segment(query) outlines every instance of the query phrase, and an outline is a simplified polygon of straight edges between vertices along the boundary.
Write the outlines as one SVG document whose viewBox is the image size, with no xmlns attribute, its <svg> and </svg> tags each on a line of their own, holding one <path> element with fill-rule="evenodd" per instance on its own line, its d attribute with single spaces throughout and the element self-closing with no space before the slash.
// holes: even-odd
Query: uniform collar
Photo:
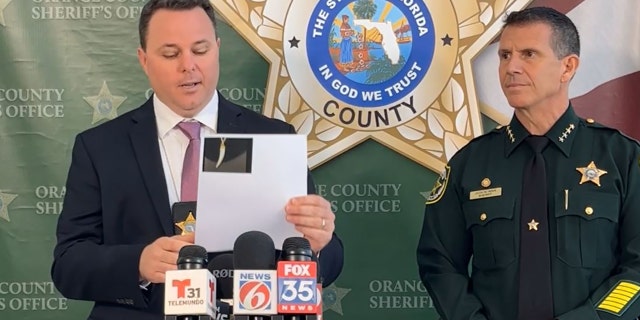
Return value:
<svg viewBox="0 0 640 320">
<path fill-rule="evenodd" d="M 579 119 L 571 105 L 570 104 L 565 112 L 556 122 L 545 135 L 553 143 L 562 151 L 565 156 L 569 156 L 570 152 L 575 136 L 575 132 L 578 127 Z M 508 157 L 525 138 L 530 135 L 529 133 L 514 115 L 510 123 L 504 130 L 505 140 L 505 156 Z"/>
</svg>

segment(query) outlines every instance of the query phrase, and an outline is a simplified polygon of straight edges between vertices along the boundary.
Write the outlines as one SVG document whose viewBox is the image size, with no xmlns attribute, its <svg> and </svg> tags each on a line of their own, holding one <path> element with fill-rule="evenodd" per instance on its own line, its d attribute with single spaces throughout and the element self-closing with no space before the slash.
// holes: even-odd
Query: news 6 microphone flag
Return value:
<svg viewBox="0 0 640 320">
<path fill-rule="evenodd" d="M 233 309 L 234 315 L 248 315 L 265 316 L 277 314 L 277 298 L 276 300 L 277 288 L 275 254 L 275 249 L 273 241 L 267 234 L 257 231 L 250 231 L 242 234 L 235 240 L 233 251 L 234 270 L 233 283 Z"/>
<path fill-rule="evenodd" d="M 415 255 L 424 202 L 446 161 L 472 138 L 495 127 L 509 117 L 507 105 L 494 98 L 501 97 L 497 79 L 497 53 L 491 42 L 497 35 L 504 13 L 535 5 L 547 5 L 568 14 L 580 29 L 583 47 L 582 62 L 570 88 L 577 114 L 623 130 L 627 134 L 639 140 L 640 57 L 637 53 L 640 33 L 637 23 L 639 0 L 511 0 L 335 1 L 336 7 L 326 11 L 326 20 L 316 13 L 330 1 L 276 0 L 212 0 L 219 17 L 217 29 L 221 41 L 219 93 L 236 104 L 291 123 L 298 132 L 308 136 L 309 163 L 318 193 L 329 200 L 336 215 L 336 230 L 345 244 L 345 267 L 339 279 L 324 290 L 324 317 L 328 320 L 438 319 L 432 302 L 418 278 Z M 91 1 L 0 0 L 0 257 L 0 319 L 41 320 L 86 319 L 93 303 L 66 299 L 57 292 L 50 278 L 54 231 L 66 192 L 65 183 L 75 135 L 139 107 L 153 93 L 136 59 L 138 18 L 145 0 Z M 400 51 L 396 65 L 386 60 L 380 32 L 355 24 L 355 19 L 390 23 Z M 434 54 L 429 67 L 424 55 L 414 61 L 425 77 L 390 98 L 385 90 L 402 80 L 414 65 L 406 59 L 423 47 Z M 342 15 L 347 15 L 351 31 L 352 62 L 340 63 Z M 301 25 L 306 29 L 318 19 L 322 21 L 322 41 L 309 48 L 309 34 L 284 38 Z M 340 95 L 340 87 L 371 96 L 366 108 Z M 428 31 L 421 36 L 420 22 L 405 4 L 417 5 Z M 321 72 L 300 78 L 300 72 L 313 73 L 325 64 L 332 77 L 325 80 Z M 289 54 L 307 54 L 306 61 L 290 66 Z M 310 95 L 298 92 L 305 80 L 318 89 Z M 442 87 L 432 99 L 417 100 L 418 93 L 433 90 Z M 438 72 L 432 67 L 452 63 L 447 72 Z M 122 221 L 123 233 L 130 229 L 127 221 Z M 383 98 L 375 100 L 378 91 Z"/>
</svg>

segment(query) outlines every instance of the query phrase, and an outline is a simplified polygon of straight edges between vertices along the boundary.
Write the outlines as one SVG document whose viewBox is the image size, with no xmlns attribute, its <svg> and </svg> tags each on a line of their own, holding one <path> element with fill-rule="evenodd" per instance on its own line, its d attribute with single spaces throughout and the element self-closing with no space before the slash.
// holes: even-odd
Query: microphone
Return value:
<svg viewBox="0 0 640 320">
<path fill-rule="evenodd" d="M 217 320 L 223 320 L 230 319 L 233 313 L 232 311 L 233 299 L 233 275 L 234 271 L 233 266 L 233 254 L 228 253 L 218 255 L 209 262 L 207 268 L 216 279 L 217 284 L 216 293 Z"/>
<path fill-rule="evenodd" d="M 273 240 L 267 234 L 257 231 L 249 231 L 239 236 L 234 243 L 233 264 L 234 268 L 233 285 L 233 304 L 234 318 L 239 320 L 246 319 L 276 319 L 270 316 L 277 314 L 277 302 L 276 297 L 277 289 L 275 251 Z"/>
<path fill-rule="evenodd" d="M 211 273 L 203 267 L 207 264 L 207 252 L 203 247 L 195 245 L 189 245 L 183 247 L 179 252 L 177 263 L 178 270 L 170 270 L 165 273 L 165 291 L 164 306 L 165 320 L 208 320 L 215 319 L 215 304 L 216 284 L 215 279 Z"/>
<path fill-rule="evenodd" d="M 293 320 L 305 320 L 316 316 L 318 308 L 317 278 L 318 276 L 317 264 L 313 259 L 314 255 L 312 251 L 308 240 L 301 237 L 292 237 L 285 239 L 282 248 L 282 258 L 278 263 L 277 271 L 278 279 L 278 313 L 287 315 L 284 319 Z"/>
</svg>

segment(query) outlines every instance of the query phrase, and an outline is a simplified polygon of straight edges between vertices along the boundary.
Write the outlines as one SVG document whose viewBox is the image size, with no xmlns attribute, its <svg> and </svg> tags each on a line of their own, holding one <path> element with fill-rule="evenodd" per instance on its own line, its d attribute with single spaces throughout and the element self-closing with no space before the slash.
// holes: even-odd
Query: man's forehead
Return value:
<svg viewBox="0 0 640 320">
<path fill-rule="evenodd" d="M 147 33 L 148 42 L 154 42 L 159 46 L 189 46 L 196 45 L 200 43 L 210 43 L 215 42 L 215 32 L 213 24 L 211 20 L 204 10 L 198 7 L 193 9 L 183 10 L 175 10 L 161 9 L 154 13 L 149 22 Z"/>
<path fill-rule="evenodd" d="M 212 31 L 214 28 L 212 20 L 203 9 L 199 7 L 196 7 L 191 9 L 181 9 L 177 10 L 167 9 L 159 9 L 153 13 L 149 20 L 149 29 L 155 28 L 166 29 L 179 29 L 179 27 L 185 27 L 194 26 L 200 29 L 205 29 L 201 27 L 205 24 L 210 26 Z"/>
<path fill-rule="evenodd" d="M 500 45 L 508 41 L 511 46 L 515 41 L 519 44 L 528 44 L 535 45 L 533 44 L 542 45 L 541 41 L 549 40 L 551 35 L 551 28 L 547 25 L 543 23 L 529 23 L 525 24 L 511 25 L 505 27 L 500 35 L 499 42 Z M 514 33 L 521 33 L 526 32 L 526 36 L 519 34 L 514 37 Z"/>
</svg>

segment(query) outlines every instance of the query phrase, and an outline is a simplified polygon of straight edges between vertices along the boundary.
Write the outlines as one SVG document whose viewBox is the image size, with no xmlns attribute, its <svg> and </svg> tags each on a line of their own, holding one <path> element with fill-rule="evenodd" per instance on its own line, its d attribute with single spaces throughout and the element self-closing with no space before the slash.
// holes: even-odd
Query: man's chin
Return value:
<svg viewBox="0 0 640 320">
<path fill-rule="evenodd" d="M 194 116 L 201 111 L 204 107 L 204 103 L 202 102 L 191 101 L 189 102 L 180 103 L 174 111 L 175 112 L 184 117 L 190 117 Z"/>
<path fill-rule="evenodd" d="M 515 109 L 519 109 L 526 108 L 526 106 L 529 104 L 524 100 L 519 98 L 513 97 L 511 98 L 507 97 L 507 101 L 510 106 Z"/>
</svg>

